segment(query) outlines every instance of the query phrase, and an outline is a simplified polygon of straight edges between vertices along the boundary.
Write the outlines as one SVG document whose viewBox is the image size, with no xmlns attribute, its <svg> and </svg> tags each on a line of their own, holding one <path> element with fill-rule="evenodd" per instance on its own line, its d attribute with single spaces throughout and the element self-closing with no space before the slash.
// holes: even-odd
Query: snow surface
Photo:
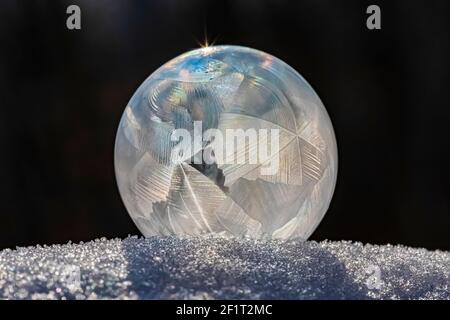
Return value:
<svg viewBox="0 0 450 320">
<path fill-rule="evenodd" d="M 166 238 L 147 238 L 129 237 L 123 240 L 117 239 L 110 240 L 102 239 L 86 243 L 31 247 L 12 250 L 7 249 L 0 252 L 0 298 L 13 299 L 99 299 L 108 298 L 131 299 L 365 299 L 450 299 L 450 252 L 431 251 L 391 245 L 379 246 L 347 242 L 312 242 L 241 239 L 228 239 L 216 237 Z"/>
</svg>

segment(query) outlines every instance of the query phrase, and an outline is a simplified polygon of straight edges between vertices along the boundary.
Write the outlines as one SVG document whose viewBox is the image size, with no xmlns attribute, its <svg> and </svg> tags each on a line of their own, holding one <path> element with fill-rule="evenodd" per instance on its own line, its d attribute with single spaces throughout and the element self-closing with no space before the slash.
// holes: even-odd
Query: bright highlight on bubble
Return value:
<svg viewBox="0 0 450 320">
<path fill-rule="evenodd" d="M 284 62 L 268 54 L 249 48 L 234 46 L 209 46 L 188 52 L 166 63 L 147 78 L 134 94 L 126 108 L 121 120 L 116 138 L 115 155 L 116 176 L 121 196 L 132 219 L 145 236 L 160 235 L 195 235 L 207 233 L 239 236 L 307 239 L 319 223 L 327 210 L 334 190 L 337 172 L 337 149 L 332 125 L 325 109 L 316 93 L 298 73 Z"/>
</svg>

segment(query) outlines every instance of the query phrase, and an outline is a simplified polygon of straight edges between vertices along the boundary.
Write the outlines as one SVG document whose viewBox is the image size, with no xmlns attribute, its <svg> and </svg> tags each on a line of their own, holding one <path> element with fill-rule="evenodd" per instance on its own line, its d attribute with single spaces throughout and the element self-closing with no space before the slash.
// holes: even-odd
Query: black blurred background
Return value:
<svg viewBox="0 0 450 320">
<path fill-rule="evenodd" d="M 138 233 L 122 204 L 115 182 L 113 162 L 114 139 L 120 117 L 130 97 L 144 79 L 159 66 L 203 41 L 205 30 L 210 41 L 216 39 L 217 43 L 249 46 L 275 55 L 299 71 L 315 89 L 327 108 L 337 136 L 339 155 L 338 183 L 330 209 L 312 238 L 400 244 L 450 250 L 450 145 L 449 141 L 450 111 L 449 105 L 450 1 L 376 1 L 346 0 L 270 1 L 250 0 L 237 1 L 162 0 L 140 1 L 111 0 L 73 1 L 19 1 L 1 0 L 0 8 L 0 248 L 88 240 L 99 237 L 121 237 Z M 66 27 L 66 7 L 71 4 L 80 5 L 82 13 L 82 30 L 69 32 Z M 371 3 L 381 6 L 382 30 L 371 31 L 366 28 L 366 9 Z"/>
</svg>

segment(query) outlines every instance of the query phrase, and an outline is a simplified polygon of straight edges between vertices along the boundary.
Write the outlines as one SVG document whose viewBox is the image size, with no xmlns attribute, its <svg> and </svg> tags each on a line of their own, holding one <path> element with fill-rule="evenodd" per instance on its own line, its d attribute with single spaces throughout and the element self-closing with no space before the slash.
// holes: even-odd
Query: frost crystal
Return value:
<svg viewBox="0 0 450 320">
<path fill-rule="evenodd" d="M 153 237 L 146 239 L 134 237 L 110 240 L 103 239 L 81 244 L 73 244 L 20 248 L 0 251 L 0 299 L 101 299 L 105 298 L 124 299 L 450 299 L 450 253 L 397 246 L 377 246 L 346 242 L 329 242 L 262 240 L 243 238 L 228 239 L 210 236 L 181 238 L 171 237 Z"/>
</svg>

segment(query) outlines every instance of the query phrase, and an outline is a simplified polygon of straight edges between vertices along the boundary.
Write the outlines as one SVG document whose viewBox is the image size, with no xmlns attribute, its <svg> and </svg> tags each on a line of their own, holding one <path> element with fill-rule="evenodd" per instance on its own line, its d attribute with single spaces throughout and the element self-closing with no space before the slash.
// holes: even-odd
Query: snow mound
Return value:
<svg viewBox="0 0 450 320">
<path fill-rule="evenodd" d="M 312 242 L 241 239 L 228 239 L 216 237 L 166 238 L 147 238 L 129 237 L 123 240 L 117 239 L 110 240 L 100 239 L 86 243 L 31 247 L 12 250 L 7 249 L 0 252 L 0 299 L 102 299 L 106 298 L 129 299 L 450 299 L 450 253 L 390 245 L 378 246 L 347 242 Z"/>
</svg>

